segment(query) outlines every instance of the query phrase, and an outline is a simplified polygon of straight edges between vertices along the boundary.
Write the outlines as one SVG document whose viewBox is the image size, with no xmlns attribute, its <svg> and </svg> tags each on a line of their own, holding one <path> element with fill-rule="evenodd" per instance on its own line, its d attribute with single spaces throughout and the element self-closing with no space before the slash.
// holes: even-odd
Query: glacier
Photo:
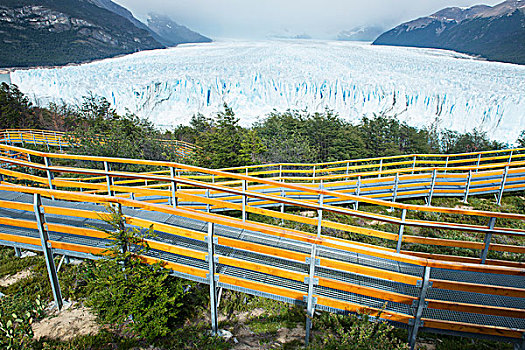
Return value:
<svg viewBox="0 0 525 350">
<path fill-rule="evenodd" d="M 224 102 L 233 108 L 242 125 L 249 125 L 275 110 L 297 109 L 312 112 L 332 109 L 348 121 L 357 122 L 361 117 L 377 114 L 397 115 L 399 119 L 413 126 L 424 127 L 431 125 L 463 132 L 476 128 L 488 132 L 493 139 L 513 143 L 525 125 L 525 66 L 478 60 L 462 54 L 443 50 L 374 46 L 367 43 L 305 40 L 268 40 L 264 41 L 222 41 L 206 44 L 188 44 L 168 49 L 138 52 L 130 55 L 74 66 L 20 70 L 11 73 L 11 80 L 37 104 L 46 105 L 50 102 L 78 103 L 89 93 L 107 98 L 121 113 L 130 112 L 149 119 L 159 127 L 170 128 L 178 124 L 187 124 L 194 113 L 210 115 L 222 109 Z"/>
</svg>

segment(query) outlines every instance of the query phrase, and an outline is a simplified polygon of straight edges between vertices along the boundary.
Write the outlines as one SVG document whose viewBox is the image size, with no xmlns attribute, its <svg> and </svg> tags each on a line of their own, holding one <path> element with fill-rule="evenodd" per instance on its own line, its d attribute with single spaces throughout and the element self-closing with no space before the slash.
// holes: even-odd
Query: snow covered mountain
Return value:
<svg viewBox="0 0 525 350">
<path fill-rule="evenodd" d="M 375 112 L 395 115 L 412 125 L 425 126 L 437 122 L 440 127 L 463 131 L 479 128 L 498 140 L 513 142 L 521 130 L 525 129 L 525 66 L 475 60 L 466 55 L 440 50 L 368 45 L 354 42 L 288 40 L 254 42 L 218 42 L 207 44 L 188 44 L 165 50 L 146 51 L 122 57 L 71 67 L 17 71 L 12 74 L 12 81 L 37 102 L 44 104 L 51 101 L 79 102 L 79 98 L 89 92 L 106 97 L 121 112 L 129 111 L 149 118 L 158 125 L 169 126 L 187 122 L 194 113 L 212 114 L 221 109 L 224 101 L 231 106 L 245 126 L 273 110 L 306 109 L 312 112 L 332 108 L 347 120 L 356 121 L 365 115 L 372 116 Z"/>
<path fill-rule="evenodd" d="M 481 56 L 491 60 L 521 64 L 525 64 L 525 1 L 519 0 L 507 0 L 495 6 L 480 5 L 467 8 L 452 7 L 441 10 L 427 17 L 423 17 L 400 25 L 378 37 L 373 43 L 377 45 L 389 45 L 436 48 L 447 49 Z"/>
</svg>

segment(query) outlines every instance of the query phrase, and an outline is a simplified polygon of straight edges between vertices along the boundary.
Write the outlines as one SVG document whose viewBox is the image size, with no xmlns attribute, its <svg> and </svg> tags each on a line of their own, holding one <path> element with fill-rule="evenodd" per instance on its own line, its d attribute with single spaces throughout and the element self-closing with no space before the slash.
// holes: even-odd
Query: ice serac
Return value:
<svg viewBox="0 0 525 350">
<path fill-rule="evenodd" d="M 513 142 L 521 130 L 525 129 L 525 66 L 475 60 L 465 55 L 439 50 L 368 45 L 352 42 L 287 40 L 257 42 L 217 42 L 209 44 L 182 45 L 173 49 L 141 52 L 131 55 L 73 67 L 17 71 L 12 74 L 12 80 L 27 94 L 42 104 L 52 101 L 79 102 L 79 97 L 89 92 L 106 97 L 121 112 L 129 111 L 149 118 L 158 125 L 169 126 L 188 122 L 194 113 L 212 114 L 220 110 L 225 102 L 233 108 L 245 126 L 273 110 L 306 109 L 312 112 L 332 108 L 346 119 L 354 122 L 366 115 L 381 114 L 395 115 L 412 125 L 425 126 L 436 123 L 441 127 L 465 132 L 476 128 L 489 132 L 490 136 L 502 141 Z"/>
</svg>

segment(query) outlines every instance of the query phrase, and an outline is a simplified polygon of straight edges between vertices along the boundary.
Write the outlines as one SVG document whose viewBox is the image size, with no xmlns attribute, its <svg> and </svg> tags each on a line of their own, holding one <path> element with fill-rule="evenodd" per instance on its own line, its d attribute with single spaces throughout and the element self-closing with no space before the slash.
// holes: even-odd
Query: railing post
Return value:
<svg viewBox="0 0 525 350">
<path fill-rule="evenodd" d="M 446 159 L 446 161 L 444 173 L 448 172 L 447 171 L 449 160 L 449 156 L 447 156 Z"/>
<path fill-rule="evenodd" d="M 414 174 L 414 172 L 416 164 L 417 155 L 414 155 L 413 159 L 412 170 L 411 174 Z"/>
<path fill-rule="evenodd" d="M 393 191 L 392 196 L 392 202 L 395 202 L 397 198 L 398 187 L 399 183 L 399 173 L 396 173 L 394 181 Z"/>
<path fill-rule="evenodd" d="M 485 234 L 484 241 L 484 246 L 483 250 L 481 254 L 481 263 L 485 265 L 488 254 L 492 237 L 492 232 L 489 232 Z M 496 219 L 495 217 L 491 217 L 489 221 L 488 227 L 491 231 L 495 228 Z"/>
<path fill-rule="evenodd" d="M 313 168 L 312 177 L 312 183 L 315 183 L 316 170 L 316 166 L 314 164 Z"/>
<path fill-rule="evenodd" d="M 435 186 L 437 175 L 437 169 L 433 169 L 431 182 L 431 186 L 429 191 L 428 202 L 428 206 L 431 206 L 431 203 Z"/>
<path fill-rule="evenodd" d="M 360 196 L 361 184 L 361 176 L 358 176 L 356 187 L 355 195 L 358 196 Z M 355 204 L 354 205 L 354 210 L 358 210 L 359 205 L 359 201 L 356 200 Z"/>
<path fill-rule="evenodd" d="M 381 178 L 381 174 L 383 166 L 383 159 L 381 159 L 380 162 L 379 168 L 378 172 L 379 170 L 378 178 Z"/>
<path fill-rule="evenodd" d="M 396 248 L 396 252 L 399 253 L 401 249 L 405 223 L 407 210 L 403 208 L 402 213 L 401 219 L 402 223 L 400 225 L 398 233 L 398 239 Z"/>
<path fill-rule="evenodd" d="M 55 189 L 52 182 L 53 180 L 53 175 L 49 168 L 51 165 L 51 163 L 48 157 L 46 155 L 44 158 L 44 161 L 46 169 L 47 177 L 48 177 L 49 189 L 53 190 L 54 189 Z"/>
<path fill-rule="evenodd" d="M 109 173 L 110 171 L 110 166 L 108 162 L 106 161 L 104 161 L 104 169 L 106 177 L 107 186 L 108 194 L 109 196 L 113 196 L 113 192 L 111 189 L 112 184 L 113 186 L 112 179 Z"/>
<path fill-rule="evenodd" d="M 247 213 L 246 208 L 248 204 L 248 199 L 246 194 L 247 188 L 247 180 L 242 180 L 242 193 L 243 191 L 242 198 L 242 220 L 244 223 L 247 219 Z"/>
<path fill-rule="evenodd" d="M 349 175 L 349 162 L 348 160 L 346 167 L 346 175 Z M 348 181 L 348 178 L 347 179 Z"/>
<path fill-rule="evenodd" d="M 509 164 L 512 162 L 513 150 L 511 150 L 510 153 L 508 161 Z"/>
<path fill-rule="evenodd" d="M 209 213 L 211 212 L 211 206 L 208 202 L 206 205 L 206 212 Z M 210 190 L 208 189 L 206 189 L 205 194 L 206 198 L 209 199 L 210 197 Z"/>
<path fill-rule="evenodd" d="M 209 271 L 208 276 L 210 291 L 210 301 L 211 317 L 212 335 L 216 335 L 218 330 L 217 300 L 217 293 L 215 271 L 215 266 L 214 245 L 215 241 L 214 232 L 214 224 L 210 222 L 208 224 L 208 233 L 207 237 L 208 249 L 208 255 L 207 257 L 209 265 Z"/>
<path fill-rule="evenodd" d="M 416 345 L 417 335 L 420 327 L 423 326 L 423 321 L 421 321 L 422 316 L 423 312 L 426 307 L 426 301 L 425 301 L 427 293 L 429 287 L 431 287 L 430 276 L 431 269 L 429 266 L 425 266 L 423 281 L 417 305 L 414 323 L 409 331 L 409 345 L 411 350 L 414 350 Z"/>
<path fill-rule="evenodd" d="M 497 205 L 501 205 L 501 202 L 507 178 L 509 167 L 507 166 L 505 166 L 502 176 L 502 179 L 500 187 L 499 194 L 497 202 Z"/>
<path fill-rule="evenodd" d="M 286 193 L 284 189 L 285 188 L 281 188 L 281 197 L 285 198 L 286 197 Z M 285 209 L 285 203 L 281 203 L 281 213 L 283 213 L 284 215 Z M 284 218 L 282 218 L 281 221 L 281 225 L 284 225 Z"/>
<path fill-rule="evenodd" d="M 282 182 L 283 182 L 282 175 L 282 164 L 280 164 L 279 167 L 279 181 Z"/>
<path fill-rule="evenodd" d="M 7 136 L 7 140 L 9 145 L 13 145 L 12 144 L 10 136 L 10 132 L 8 131 L 6 132 Z"/>
<path fill-rule="evenodd" d="M 317 234 L 318 239 L 321 235 L 322 230 L 322 226 L 323 210 L 322 210 L 324 199 L 324 195 L 325 194 L 321 193 L 319 195 L 319 206 L 322 208 L 318 209 L 318 215 Z M 322 179 L 319 185 L 319 190 L 321 190 L 322 191 L 324 187 L 323 184 L 323 182 Z"/>
<path fill-rule="evenodd" d="M 48 151 L 50 150 L 49 141 L 48 142 L 47 136 L 43 130 L 42 133 L 43 138 L 45 141 Z"/>
<path fill-rule="evenodd" d="M 175 180 L 175 171 L 174 167 L 170 167 L 170 174 L 172 181 L 171 192 L 172 190 L 172 197 L 171 199 L 172 205 L 175 209 L 178 205 L 178 201 L 176 193 L 177 191 L 177 184 Z"/>
<path fill-rule="evenodd" d="M 316 257 L 316 246 L 314 243 L 312 246 L 310 258 L 306 258 L 306 262 L 309 263 L 309 277 L 305 277 L 305 281 L 308 285 L 308 294 L 306 297 L 307 311 L 306 322 L 306 326 L 305 345 L 308 346 L 310 338 L 310 334 L 313 316 L 314 316 L 315 306 L 317 302 L 317 298 L 313 298 L 314 286 L 319 284 L 319 280 L 315 276 L 315 266 L 319 265 L 319 261 Z"/>
<path fill-rule="evenodd" d="M 36 218 L 38 228 L 41 240 L 41 244 L 44 255 L 46 262 L 47 269 L 50 281 L 55 302 L 58 309 L 61 310 L 63 306 L 63 301 L 60 287 L 56 267 L 54 261 L 53 254 L 49 240 L 49 236 L 47 231 L 45 227 L 45 217 L 43 211 L 41 198 L 40 194 L 34 194 L 34 210 Z"/>
<path fill-rule="evenodd" d="M 472 170 L 469 170 L 469 172 L 467 180 L 465 187 L 465 192 L 463 202 L 465 203 L 469 203 L 467 202 L 470 189 L 472 176 Z"/>
<path fill-rule="evenodd" d="M 37 145 L 35 136 L 34 132 L 31 132 L 31 133 L 33 137 L 33 142 L 35 146 Z"/>
<path fill-rule="evenodd" d="M 480 153 L 479 152 L 476 166 L 476 173 L 478 172 L 481 160 L 482 154 Z"/>
</svg>

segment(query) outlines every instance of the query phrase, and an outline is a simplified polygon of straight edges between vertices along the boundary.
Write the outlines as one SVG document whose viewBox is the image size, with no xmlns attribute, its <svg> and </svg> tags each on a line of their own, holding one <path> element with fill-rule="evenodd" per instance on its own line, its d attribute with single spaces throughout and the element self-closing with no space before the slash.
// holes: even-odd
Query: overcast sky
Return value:
<svg viewBox="0 0 525 350">
<path fill-rule="evenodd" d="M 272 34 L 283 35 L 287 33 L 294 35 L 305 33 L 317 38 L 334 38 L 339 31 L 362 25 L 380 25 L 390 28 L 405 21 L 430 14 L 445 7 L 454 6 L 464 7 L 482 3 L 492 6 L 504 0 L 309 0 L 146 0 L 113 0 L 131 10 L 136 17 L 145 22 L 148 12 L 155 12 L 168 15 L 177 22 L 213 38 L 263 38 Z"/>
</svg>

